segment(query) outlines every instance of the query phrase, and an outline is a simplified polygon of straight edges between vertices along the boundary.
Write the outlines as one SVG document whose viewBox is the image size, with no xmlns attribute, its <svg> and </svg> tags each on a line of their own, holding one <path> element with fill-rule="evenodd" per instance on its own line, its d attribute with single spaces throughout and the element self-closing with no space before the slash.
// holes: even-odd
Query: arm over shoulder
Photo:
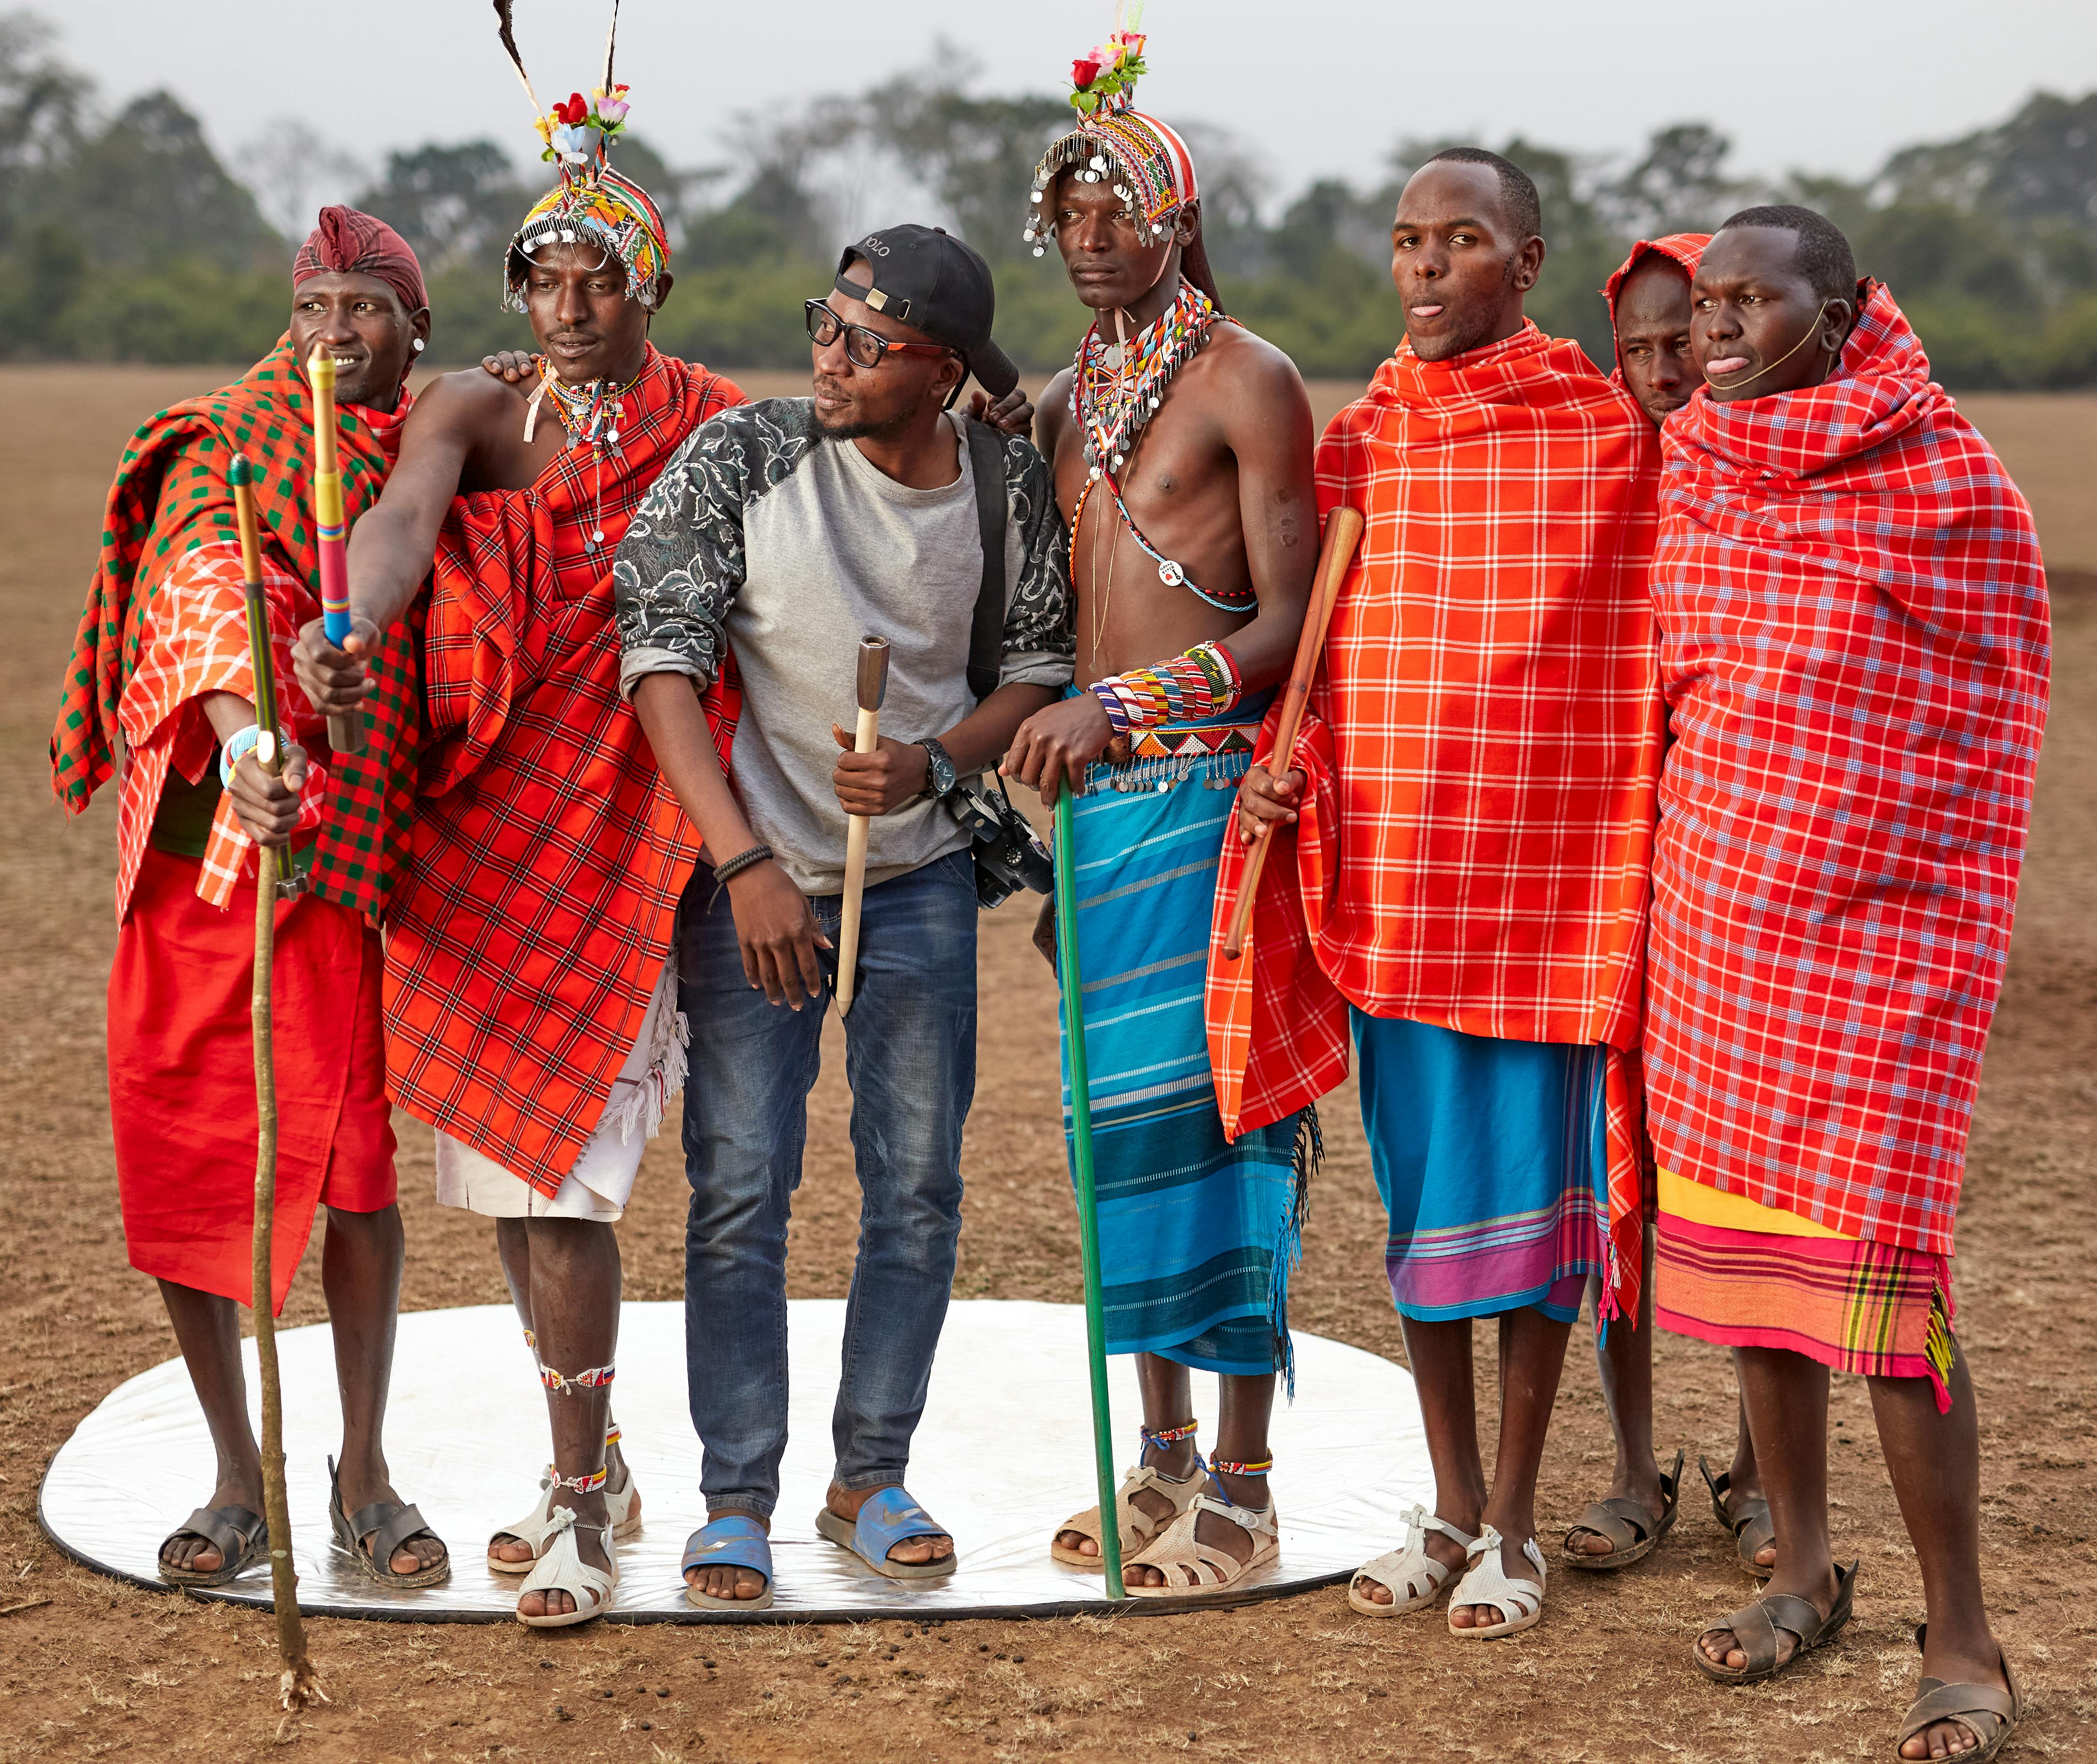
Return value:
<svg viewBox="0 0 2097 1764">
<path fill-rule="evenodd" d="M 1041 454 L 1023 438 L 1007 437 L 1003 444 L 1009 518 L 1009 564 L 1017 541 L 1018 570 L 1010 577 L 1003 637 L 1000 685 L 1027 684 L 1062 688 L 1073 677 L 1075 648 L 1073 603 L 1067 570 L 1067 530 L 1055 501 L 1051 474 Z"/>
<path fill-rule="evenodd" d="M 703 687 L 720 673 L 726 645 L 725 620 L 746 578 L 745 514 L 747 506 L 790 475 L 816 443 L 812 415 L 804 401 L 772 400 L 730 408 L 702 424 L 675 452 L 637 510 L 618 550 L 613 569 L 615 621 L 622 646 L 621 689 L 630 696 L 636 681 L 653 672 L 684 672 Z"/>
</svg>

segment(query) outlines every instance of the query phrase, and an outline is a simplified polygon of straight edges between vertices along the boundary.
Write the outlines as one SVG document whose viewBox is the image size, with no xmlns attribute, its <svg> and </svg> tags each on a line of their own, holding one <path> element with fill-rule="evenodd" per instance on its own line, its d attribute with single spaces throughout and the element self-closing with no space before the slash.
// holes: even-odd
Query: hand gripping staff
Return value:
<svg viewBox="0 0 2097 1764">
<path fill-rule="evenodd" d="M 271 1300 L 278 1120 L 274 1078 L 272 990 L 275 907 L 279 897 L 279 864 L 277 850 L 257 846 L 256 921 L 252 1004 L 259 1128 L 253 1228 L 251 1300 L 256 1323 L 262 1404 L 261 1455 L 278 1640 L 283 1666 L 279 1687 L 283 1708 L 293 1712 L 325 1698 L 307 1654 L 293 1567 L 282 1438 L 282 1399 Z M 285 759 L 277 723 L 273 648 L 264 588 L 252 487 L 255 473 L 245 455 L 237 455 L 229 468 L 241 549 L 254 702 L 261 732 L 252 757 L 270 775 L 281 774 Z"/>
<path fill-rule="evenodd" d="M 1288 768 L 1339 589 L 1350 571 L 1364 528 L 1364 516 L 1350 506 L 1333 509 L 1327 520 L 1311 605 L 1307 609 L 1277 726 L 1277 738 L 1267 764 L 1278 774 Z M 1243 869 L 1224 952 L 1227 959 L 1235 961 L 1241 957 L 1258 892 L 1259 883 L 1276 823 L 1263 823 Z"/>
<path fill-rule="evenodd" d="M 335 397 L 336 365 L 324 347 L 317 345 L 308 362 L 308 376 L 313 398 L 313 427 L 316 458 L 313 483 L 313 517 L 317 528 L 324 633 L 331 644 L 339 649 L 352 631 L 347 580 L 345 519 L 339 459 Z M 361 711 L 328 719 L 330 746 L 336 755 L 354 756 L 362 754 L 366 744 Z"/>
<path fill-rule="evenodd" d="M 1080 1234 L 1102 1556 L 1107 1597 L 1119 1600 L 1127 1596 L 1123 1578 L 1104 1335 L 1102 1284 L 1078 927 L 1074 831 L 1075 803 L 1066 781 L 1057 803 L 1055 818 L 1054 892 L 1057 950 L 1070 1088 L 1074 1171 Z"/>
<path fill-rule="evenodd" d="M 847 816 L 847 860 L 841 916 L 836 996 L 840 1019 L 848 1013 L 855 996 L 857 954 L 870 823 L 867 816 Z M 854 751 L 863 755 L 877 751 L 880 709 L 884 700 L 890 661 L 890 645 L 886 638 L 864 637 L 859 649 L 856 679 L 857 716 Z"/>
</svg>

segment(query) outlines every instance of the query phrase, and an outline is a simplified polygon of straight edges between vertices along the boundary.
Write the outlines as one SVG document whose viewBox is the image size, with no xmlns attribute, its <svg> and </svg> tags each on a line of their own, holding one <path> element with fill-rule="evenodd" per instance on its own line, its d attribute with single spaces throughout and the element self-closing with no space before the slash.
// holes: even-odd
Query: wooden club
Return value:
<svg viewBox="0 0 2097 1764">
<path fill-rule="evenodd" d="M 841 1020 L 849 1011 L 855 995 L 856 964 L 870 823 L 868 816 L 848 815 L 846 871 L 841 914 L 836 999 Z M 890 645 L 886 638 L 864 637 L 859 649 L 856 680 L 857 716 L 854 751 L 863 755 L 878 748 L 879 715 L 885 695 L 890 662 Z"/>
</svg>

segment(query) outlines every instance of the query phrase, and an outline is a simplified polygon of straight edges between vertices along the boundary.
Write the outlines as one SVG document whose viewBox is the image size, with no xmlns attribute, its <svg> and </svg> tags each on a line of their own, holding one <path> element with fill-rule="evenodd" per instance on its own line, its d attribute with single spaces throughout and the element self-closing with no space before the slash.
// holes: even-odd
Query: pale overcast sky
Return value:
<svg viewBox="0 0 2097 1764">
<path fill-rule="evenodd" d="M 1771 174 L 1794 168 L 1861 175 L 1898 145 L 1957 134 L 2004 116 L 2036 86 L 2072 95 L 2097 87 L 2097 5 L 2086 0 L 1911 0 L 1893 7 L 1772 0 L 1748 10 L 1557 0 L 1415 6 L 1390 0 L 1150 0 L 1145 107 L 1167 118 L 1212 120 L 1238 130 L 1265 158 L 1284 196 L 1322 173 L 1368 182 L 1399 138 L 1472 131 L 1495 143 L 1517 131 L 1539 142 L 1593 151 L 1633 147 L 1657 125 L 1690 118 L 1710 120 L 1735 140 L 1735 170 Z M 394 147 L 490 134 L 526 160 L 534 143 L 524 100 L 497 43 L 488 0 L 205 0 L 179 8 L 159 0 L 42 0 L 68 59 L 92 72 L 106 100 L 164 84 L 201 116 L 221 151 L 238 146 L 270 116 L 297 114 L 370 164 Z M 729 114 L 824 91 L 857 90 L 923 59 L 935 36 L 948 36 L 979 58 L 986 92 L 1047 90 L 1112 16 L 1101 0 L 923 0 L 901 7 L 844 0 L 625 0 L 619 73 L 634 87 L 633 126 L 679 164 L 718 160 L 720 125 Z M 593 83 L 609 8 L 599 0 L 516 0 L 517 37 L 542 98 Z"/>
</svg>

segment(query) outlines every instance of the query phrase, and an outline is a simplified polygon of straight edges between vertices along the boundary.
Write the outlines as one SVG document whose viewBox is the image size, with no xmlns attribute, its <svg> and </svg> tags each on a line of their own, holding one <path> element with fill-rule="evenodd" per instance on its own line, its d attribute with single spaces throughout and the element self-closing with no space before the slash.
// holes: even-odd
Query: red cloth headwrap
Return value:
<svg viewBox="0 0 2097 1764">
<path fill-rule="evenodd" d="M 412 248 L 394 229 L 376 217 L 339 204 L 321 209 L 317 225 L 307 238 L 295 259 L 292 278 L 294 287 L 313 275 L 326 273 L 360 274 L 378 278 L 393 289 L 410 316 L 429 304 L 419 263 Z"/>
<path fill-rule="evenodd" d="M 1618 297 L 1623 284 L 1635 269 L 1650 256 L 1661 256 L 1677 264 L 1693 280 L 1700 264 L 1701 253 L 1713 235 L 1691 232 L 1668 235 L 1656 240 L 1641 240 L 1635 243 L 1623 264 L 1609 276 L 1600 291 L 1609 304 L 1613 332 Z M 1614 352 L 1615 364 L 1611 376 L 1613 383 L 1623 385 L 1620 350 Z"/>
</svg>

